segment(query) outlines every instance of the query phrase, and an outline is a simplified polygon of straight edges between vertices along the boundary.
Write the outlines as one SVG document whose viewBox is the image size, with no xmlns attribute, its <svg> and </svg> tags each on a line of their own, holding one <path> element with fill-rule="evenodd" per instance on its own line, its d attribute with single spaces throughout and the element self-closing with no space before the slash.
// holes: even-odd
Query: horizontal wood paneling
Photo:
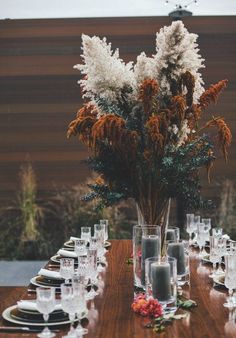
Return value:
<svg viewBox="0 0 236 338">
<path fill-rule="evenodd" d="M 19 20 L 0 20 L 0 200 L 11 198 L 18 187 L 18 174 L 21 163 L 27 158 L 32 159 L 37 174 L 40 193 L 42 197 L 56 187 L 69 186 L 84 180 L 89 175 L 86 166 L 81 161 L 88 156 L 87 150 L 76 139 L 66 140 L 66 133 L 67 126 L 82 102 L 80 91 L 77 81 L 80 77 L 79 72 L 73 69 L 73 65 L 80 62 L 81 46 L 81 34 L 107 36 L 108 41 L 112 42 L 113 48 L 119 48 L 121 57 L 126 61 L 135 60 L 137 55 L 144 49 L 147 55 L 152 55 L 155 51 L 155 33 L 161 26 L 170 24 L 171 20 L 167 17 L 109 18 L 75 19 Z M 189 31 L 200 34 L 198 41 L 202 56 L 206 59 L 206 68 L 202 71 L 206 86 L 225 78 L 229 80 L 228 87 L 221 97 L 216 107 L 212 106 L 204 116 L 204 120 L 212 114 L 217 115 L 224 115 L 232 128 L 234 135 L 236 130 L 236 109 L 235 105 L 236 89 L 236 17 L 191 17 L 184 20 Z M 236 149 L 234 139 L 229 164 L 226 166 L 221 156 L 213 171 L 214 179 L 211 185 L 207 184 L 205 175 L 203 175 L 204 194 L 209 197 L 219 196 L 218 181 L 224 177 L 236 179 Z"/>
</svg>

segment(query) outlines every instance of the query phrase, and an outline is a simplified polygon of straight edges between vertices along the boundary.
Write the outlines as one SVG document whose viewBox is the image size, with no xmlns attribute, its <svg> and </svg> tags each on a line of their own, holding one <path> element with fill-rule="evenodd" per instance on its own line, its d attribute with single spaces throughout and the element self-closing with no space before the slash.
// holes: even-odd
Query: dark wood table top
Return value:
<svg viewBox="0 0 236 338">
<path fill-rule="evenodd" d="M 108 267 L 104 277 L 104 286 L 103 293 L 96 297 L 93 303 L 88 305 L 91 309 L 88 316 L 89 322 L 88 327 L 90 333 L 84 337 L 91 338 L 150 338 L 154 337 L 169 338 L 236 338 L 236 324 L 234 320 L 229 320 L 229 310 L 223 307 L 227 295 L 225 291 L 214 289 L 212 281 L 208 276 L 211 270 L 210 265 L 201 265 L 197 258 L 197 254 L 193 252 L 191 255 L 191 285 L 185 289 L 185 294 L 198 303 L 198 307 L 193 310 L 186 319 L 173 321 L 173 324 L 167 327 L 164 333 L 158 335 L 152 332 L 152 330 L 144 328 L 145 319 L 134 314 L 131 310 L 130 306 L 133 299 L 133 278 L 132 265 L 127 265 L 126 260 L 131 255 L 132 245 L 130 240 L 113 240 L 112 246 L 107 255 L 108 263 Z M 2 312 L 7 307 L 14 304 L 20 299 L 32 298 L 32 295 L 27 295 L 27 288 L 11 287 L 0 287 L 0 310 Z M 0 333 L 0 338 L 7 337 L 11 338 L 22 337 L 36 337 L 35 334 L 18 334 Z M 60 337 L 65 333 L 68 327 L 56 335 Z M 0 325 L 11 325 L 1 320 Z"/>
</svg>

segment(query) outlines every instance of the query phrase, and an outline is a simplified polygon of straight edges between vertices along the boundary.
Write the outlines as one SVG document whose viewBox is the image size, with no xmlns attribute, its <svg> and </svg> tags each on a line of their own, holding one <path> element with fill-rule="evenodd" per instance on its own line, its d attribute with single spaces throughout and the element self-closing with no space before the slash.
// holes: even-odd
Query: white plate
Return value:
<svg viewBox="0 0 236 338">
<path fill-rule="evenodd" d="M 51 287 L 49 284 L 48 286 L 38 283 L 36 279 L 38 276 L 34 276 L 36 277 L 31 278 L 30 282 L 32 285 L 40 287 L 45 288 Z M 53 288 L 57 289 L 60 289 L 60 287 L 53 287 Z"/>
<path fill-rule="evenodd" d="M 210 256 L 208 255 L 201 258 L 202 261 L 207 263 L 211 263 L 210 258 L 209 260 Z"/>
<path fill-rule="evenodd" d="M 226 276 L 223 274 L 221 275 L 217 276 L 219 275 L 214 275 L 213 278 L 213 282 L 218 285 L 223 286 L 226 288 L 227 288 L 222 280 L 221 281 L 222 277 Z"/>
<path fill-rule="evenodd" d="M 73 241 L 68 240 L 70 241 L 65 242 L 64 245 L 66 247 L 72 249 L 74 249 L 74 244 L 70 243 Z M 110 247 L 111 246 L 111 242 L 107 241 L 105 241 L 104 246 L 106 248 Z"/>
<path fill-rule="evenodd" d="M 9 307 L 3 311 L 2 316 L 6 321 L 16 324 L 24 326 L 56 326 L 70 324 L 71 322 L 70 320 L 57 322 L 47 323 L 35 323 L 18 320 L 11 317 L 11 311 L 16 308 L 17 308 L 17 305 L 12 305 L 14 306 Z M 89 310 L 85 311 L 82 317 L 83 318 L 87 317 L 88 311 Z M 77 322 L 77 319 L 76 320 Z"/>
</svg>

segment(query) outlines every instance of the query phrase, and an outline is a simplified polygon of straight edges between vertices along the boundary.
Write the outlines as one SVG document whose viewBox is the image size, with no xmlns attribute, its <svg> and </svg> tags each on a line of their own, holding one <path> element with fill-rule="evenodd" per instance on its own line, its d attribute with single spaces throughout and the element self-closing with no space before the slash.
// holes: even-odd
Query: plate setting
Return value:
<svg viewBox="0 0 236 338">
<path fill-rule="evenodd" d="M 223 287 L 227 289 L 227 287 L 226 287 L 224 282 L 225 280 L 225 274 L 220 274 L 222 275 L 214 275 L 213 277 L 213 281 L 215 284 L 215 286 L 218 286 Z"/>
<path fill-rule="evenodd" d="M 43 316 L 39 312 L 33 311 L 27 311 L 27 314 L 26 312 L 19 309 L 18 309 L 17 305 L 12 305 L 14 306 L 9 307 L 3 311 L 2 316 L 6 321 L 19 325 L 28 326 L 57 326 L 69 324 L 71 323 L 67 314 L 65 314 L 62 310 L 58 310 L 53 312 L 50 314 L 48 323 L 44 323 Z M 86 317 L 88 313 L 88 311 L 84 311 L 82 314 L 82 318 Z"/>
</svg>

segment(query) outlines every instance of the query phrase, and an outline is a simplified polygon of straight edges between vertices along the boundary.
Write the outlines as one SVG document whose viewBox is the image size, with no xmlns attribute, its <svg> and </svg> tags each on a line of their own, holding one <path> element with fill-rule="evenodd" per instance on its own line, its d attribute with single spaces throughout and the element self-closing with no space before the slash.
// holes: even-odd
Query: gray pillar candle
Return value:
<svg viewBox="0 0 236 338">
<path fill-rule="evenodd" d="M 159 242 L 159 236 L 155 235 L 150 235 L 148 236 L 142 236 L 141 249 L 142 254 L 141 265 L 141 276 L 142 284 L 144 287 L 145 283 L 145 259 L 148 258 L 152 257 L 159 256 L 160 245 Z"/>
<path fill-rule="evenodd" d="M 151 264 L 151 279 L 153 298 L 157 298 L 160 302 L 164 302 L 167 301 L 171 299 L 171 293 L 170 272 L 170 267 L 169 263 L 159 264 L 161 263 L 155 262 Z"/>
<path fill-rule="evenodd" d="M 183 275 L 185 275 L 186 271 L 185 257 L 184 248 L 184 244 L 180 242 L 175 242 L 177 243 L 169 243 L 167 252 L 169 257 L 173 257 L 176 258 L 177 262 L 177 274 L 178 276 Z"/>
<path fill-rule="evenodd" d="M 171 240 L 174 241 L 176 240 L 175 230 L 173 229 L 167 229 L 166 236 L 166 240 L 169 241 Z"/>
</svg>

